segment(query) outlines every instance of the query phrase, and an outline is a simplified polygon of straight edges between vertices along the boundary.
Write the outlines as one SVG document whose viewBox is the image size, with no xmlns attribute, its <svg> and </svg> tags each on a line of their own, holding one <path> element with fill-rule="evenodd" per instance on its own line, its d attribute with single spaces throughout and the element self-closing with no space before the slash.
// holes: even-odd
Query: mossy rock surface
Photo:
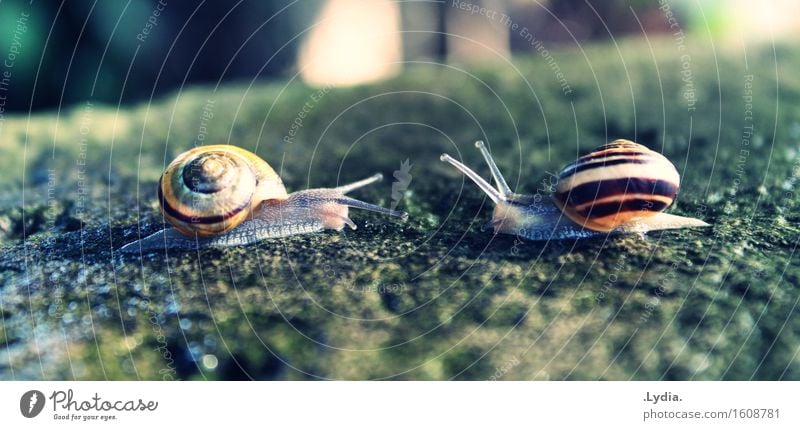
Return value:
<svg viewBox="0 0 800 430">
<path fill-rule="evenodd" d="M 4 119 L 0 136 L 3 195 L 0 201 L 0 379 L 202 379 L 800 379 L 799 262 L 797 254 L 800 214 L 800 52 L 782 47 L 748 48 L 746 64 L 740 52 L 710 52 L 706 41 L 693 41 L 690 83 L 683 79 L 681 54 L 670 40 L 649 40 L 553 53 L 572 91 L 566 95 L 551 67 L 538 56 L 476 67 L 416 65 L 392 81 L 357 88 L 321 90 L 291 81 L 190 88 L 148 104 L 120 108 L 89 103 L 62 112 Z M 388 180 L 353 194 L 364 200 L 409 211 L 410 220 L 401 222 L 361 211 L 351 212 L 359 229 L 270 240 L 249 247 L 121 256 L 118 248 L 162 227 L 154 192 L 160 172 L 174 156 L 197 143 L 229 142 L 255 151 L 277 168 L 290 190 L 341 184 L 382 171 Z M 438 158 L 445 151 L 488 173 L 472 142 L 485 139 L 514 189 L 534 194 L 551 172 L 594 147 L 617 138 L 636 140 L 666 154 L 682 173 L 682 191 L 671 213 L 704 218 L 712 228 L 573 242 L 532 243 L 480 231 L 491 215 L 491 202 Z M 400 201 L 392 192 L 392 175 L 408 159 L 411 179 Z M 752 107 L 745 97 L 752 84 Z"/>
</svg>

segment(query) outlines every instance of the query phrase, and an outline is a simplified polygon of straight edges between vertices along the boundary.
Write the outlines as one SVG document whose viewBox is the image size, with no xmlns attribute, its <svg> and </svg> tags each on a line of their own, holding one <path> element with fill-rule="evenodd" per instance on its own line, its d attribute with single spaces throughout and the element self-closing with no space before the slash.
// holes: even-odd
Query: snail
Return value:
<svg viewBox="0 0 800 430">
<path fill-rule="evenodd" d="M 173 226 L 122 247 L 121 252 L 136 252 L 164 249 L 190 249 L 214 246 L 224 247 L 250 244 L 264 239 L 316 232 L 326 229 L 341 230 L 346 226 L 356 230 L 356 225 L 348 216 L 348 208 L 359 208 L 405 219 L 406 213 L 385 208 L 348 197 L 349 192 L 381 180 L 381 173 L 353 183 L 333 188 L 309 189 L 288 194 L 281 179 L 269 164 L 255 154 L 241 148 L 229 145 L 211 145 L 194 148 L 179 155 L 163 172 L 158 185 L 158 199 L 164 219 Z"/>
<path fill-rule="evenodd" d="M 450 164 L 472 180 L 495 204 L 492 220 L 483 227 L 492 228 L 495 232 L 515 235 L 528 240 L 579 239 L 611 234 L 640 233 L 659 230 L 710 226 L 702 220 L 668 214 L 662 212 L 674 202 L 680 183 L 679 174 L 673 164 L 661 154 L 629 140 L 620 139 L 602 146 L 570 163 L 560 171 L 551 202 L 535 196 L 514 193 L 507 184 L 484 143 L 478 140 L 475 145 L 481 152 L 488 165 L 497 187 L 493 187 L 479 175 L 468 167 L 445 153 L 439 159 Z"/>
</svg>

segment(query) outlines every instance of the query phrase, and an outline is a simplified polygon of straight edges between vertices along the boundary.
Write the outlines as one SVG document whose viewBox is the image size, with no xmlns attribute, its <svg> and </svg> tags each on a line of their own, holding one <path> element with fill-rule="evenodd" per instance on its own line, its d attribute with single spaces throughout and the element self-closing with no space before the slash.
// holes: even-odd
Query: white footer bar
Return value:
<svg viewBox="0 0 800 430">
<path fill-rule="evenodd" d="M 797 395 L 800 391 L 800 382 L 412 382 L 0 382 L 0 414 L 4 428 L 98 428 L 121 429 L 164 428 L 168 425 L 200 425 L 204 428 L 231 425 L 264 428 L 331 426 L 352 429 L 402 429 L 443 427 L 464 429 L 481 428 L 538 428 L 544 425 L 588 425 L 619 429 L 676 428 L 690 425 L 705 429 L 720 428 L 799 429 L 800 425 Z"/>
</svg>

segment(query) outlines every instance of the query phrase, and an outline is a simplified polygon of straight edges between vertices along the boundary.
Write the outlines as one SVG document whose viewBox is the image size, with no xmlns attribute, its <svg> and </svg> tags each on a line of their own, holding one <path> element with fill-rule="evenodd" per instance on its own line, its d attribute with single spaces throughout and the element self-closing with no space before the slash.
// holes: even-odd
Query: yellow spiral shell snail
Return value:
<svg viewBox="0 0 800 430">
<path fill-rule="evenodd" d="M 252 210 L 263 201 L 274 199 L 285 199 L 288 195 L 281 180 L 269 164 L 254 154 L 238 147 L 227 145 L 213 145 L 195 148 L 180 154 L 164 171 L 159 182 L 158 198 L 164 218 L 180 232 L 186 235 L 196 234 L 203 237 L 221 234 L 242 223 Z"/>
<path fill-rule="evenodd" d="M 268 163 L 253 153 L 232 145 L 211 145 L 194 148 L 181 154 L 166 168 L 159 181 L 158 198 L 164 219 L 173 226 L 120 248 L 124 252 L 136 252 L 161 249 L 192 249 L 197 247 L 246 245 L 263 239 L 315 232 L 325 229 L 341 230 L 346 225 L 355 230 L 356 225 L 348 216 L 348 207 L 359 208 L 403 218 L 408 216 L 403 212 L 388 209 L 345 196 L 349 192 L 381 180 L 383 175 L 377 174 L 362 180 L 335 188 L 311 189 L 288 194 L 281 179 Z"/>
<path fill-rule="evenodd" d="M 552 202 L 541 201 L 533 196 L 514 193 L 507 184 L 485 145 L 480 141 L 475 143 L 488 164 L 497 187 L 493 187 L 473 170 L 444 153 L 440 159 L 452 165 L 476 183 L 495 203 L 494 218 L 486 225 L 498 233 L 512 234 L 532 240 L 573 239 L 620 233 L 643 233 L 658 230 L 709 226 L 705 221 L 663 213 L 674 201 L 680 185 L 679 175 L 673 164 L 664 156 L 642 145 L 626 140 L 620 139 L 602 146 L 564 167 L 559 174 Z"/>
</svg>

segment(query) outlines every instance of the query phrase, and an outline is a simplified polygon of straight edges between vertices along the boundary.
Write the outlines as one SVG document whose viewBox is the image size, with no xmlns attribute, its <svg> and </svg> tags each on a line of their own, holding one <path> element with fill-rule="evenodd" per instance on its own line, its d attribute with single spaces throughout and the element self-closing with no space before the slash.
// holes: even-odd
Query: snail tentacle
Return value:
<svg viewBox="0 0 800 430">
<path fill-rule="evenodd" d="M 369 177 L 352 183 L 343 185 L 334 189 L 344 195 L 356 189 L 361 188 L 376 182 L 382 181 L 383 177 L 382 173 L 377 173 Z"/>
<path fill-rule="evenodd" d="M 495 188 L 474 171 L 462 163 L 456 160 L 448 154 L 442 154 L 439 160 L 449 163 L 473 181 L 495 204 L 505 200 L 506 198 L 500 191 Z"/>
<path fill-rule="evenodd" d="M 262 219 L 274 219 L 278 217 L 288 217 L 298 220 L 320 220 L 327 229 L 341 230 L 346 224 L 355 230 L 355 224 L 348 216 L 349 208 L 357 208 L 400 218 L 404 220 L 409 216 L 406 212 L 389 209 L 353 198 L 345 195 L 345 193 L 375 182 L 381 179 L 383 175 L 374 175 L 369 178 L 336 188 L 325 188 L 304 190 L 290 194 L 287 200 L 276 204 L 262 204 L 254 213 L 254 217 Z"/>
<path fill-rule="evenodd" d="M 507 196 L 513 193 L 513 192 L 505 180 L 499 168 L 493 159 L 483 141 L 479 140 L 475 142 L 475 146 L 479 149 L 489 167 L 498 189 L 501 195 Z"/>
</svg>

